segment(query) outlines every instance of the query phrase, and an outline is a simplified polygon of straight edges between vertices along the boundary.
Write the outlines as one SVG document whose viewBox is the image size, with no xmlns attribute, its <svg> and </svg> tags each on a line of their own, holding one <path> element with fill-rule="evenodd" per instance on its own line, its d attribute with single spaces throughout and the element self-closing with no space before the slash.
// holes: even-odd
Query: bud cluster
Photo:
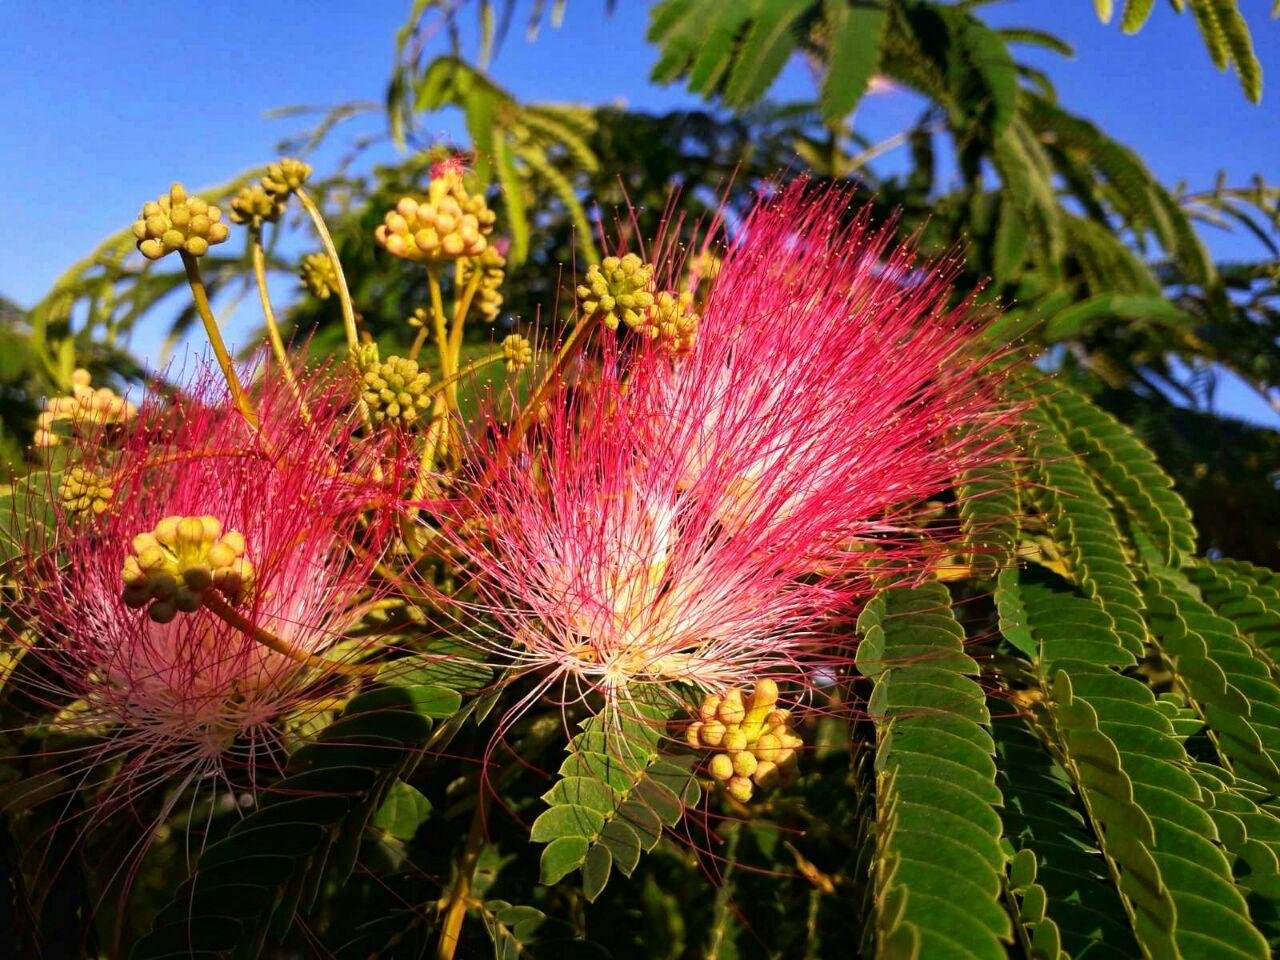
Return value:
<svg viewBox="0 0 1280 960">
<path fill-rule="evenodd" d="M 303 161 L 291 158 L 282 158 L 280 161 L 270 164 L 265 175 L 260 180 L 261 187 L 268 193 L 273 195 L 282 201 L 305 185 L 312 172 L 312 167 Z"/>
<path fill-rule="evenodd" d="M 477 271 L 481 275 L 472 300 L 472 306 L 485 321 L 492 322 L 498 317 L 504 300 L 500 288 L 505 278 L 505 256 L 490 244 L 479 256 L 462 260 L 461 283 L 465 287 L 471 283 Z"/>
<path fill-rule="evenodd" d="M 654 267 L 644 262 L 636 254 L 627 254 L 621 257 L 611 256 L 604 258 L 601 264 L 589 266 L 584 283 L 577 286 L 577 294 L 585 319 L 598 316 L 609 329 L 617 329 L 621 322 L 630 328 L 638 328 L 644 324 L 654 303 L 654 296 L 652 291 Z"/>
<path fill-rule="evenodd" d="M 138 413 L 135 406 L 106 387 L 94 389 L 91 385 L 91 376 L 87 370 L 77 368 L 72 375 L 72 395 L 50 398 L 45 401 L 44 409 L 38 416 L 34 440 L 35 446 L 46 447 L 61 443 L 52 426 L 59 421 L 70 421 L 73 428 L 125 423 Z"/>
<path fill-rule="evenodd" d="M 85 468 L 76 466 L 70 469 L 62 476 L 57 492 L 59 502 L 64 510 L 73 517 L 96 516 L 106 511 L 109 507 L 115 492 L 109 478 L 102 477 Z"/>
<path fill-rule="evenodd" d="M 229 228 L 221 220 L 221 210 L 198 197 L 188 197 L 181 183 L 173 183 L 168 194 L 146 204 L 139 219 L 132 225 L 139 251 L 148 259 L 157 260 L 172 252 L 180 250 L 192 256 L 203 256 L 211 245 L 223 242 L 229 237 Z"/>
<path fill-rule="evenodd" d="M 636 330 L 648 338 L 656 340 L 662 349 L 673 356 L 681 356 L 691 352 L 695 343 L 700 317 L 692 310 L 692 295 L 688 292 L 674 293 L 663 291 L 658 293 L 643 323 Z"/>
<path fill-rule="evenodd" d="M 251 563 L 244 557 L 245 538 L 235 530 L 224 533 L 222 523 L 214 516 L 169 516 L 162 519 L 153 530 L 134 537 L 121 574 L 124 585 L 122 600 L 131 608 L 146 608 L 151 621 L 167 624 L 180 612 L 194 612 L 200 608 L 208 591 L 218 591 L 232 604 L 240 604 L 252 588 L 254 573 Z"/>
<path fill-rule="evenodd" d="M 517 333 L 505 337 L 501 344 L 506 370 L 510 373 L 519 372 L 531 364 L 533 360 L 533 350 L 530 341 Z"/>
<path fill-rule="evenodd" d="M 495 218 L 483 196 L 473 196 L 467 190 L 459 172 L 443 169 L 429 184 L 426 199 L 402 197 L 375 231 L 376 240 L 395 256 L 426 263 L 453 261 L 466 257 L 479 257 L 488 247 L 487 236 L 492 230 Z"/>
<path fill-rule="evenodd" d="M 374 421 L 378 423 L 389 422 L 408 427 L 426 412 L 431 403 L 429 371 L 421 370 L 416 361 L 397 356 L 389 356 L 385 361 L 380 359 L 376 344 L 370 344 L 363 347 L 357 360 L 362 373 L 362 396 Z"/>
<path fill-rule="evenodd" d="M 243 188 L 232 198 L 230 219 L 237 224 L 248 225 L 258 230 L 264 222 L 275 222 L 283 215 L 285 208 L 285 197 L 267 191 L 261 184 L 257 183 Z"/>
<path fill-rule="evenodd" d="M 311 166 L 303 161 L 290 158 L 285 158 L 269 165 L 266 174 L 256 183 L 242 188 L 231 201 L 231 218 L 235 223 L 247 225 L 254 229 L 260 229 L 264 222 L 275 222 L 283 215 L 288 198 L 306 183 L 312 171 Z"/>
<path fill-rule="evenodd" d="M 687 268 L 687 286 L 691 291 L 697 289 L 704 281 L 709 282 L 715 280 L 719 273 L 723 263 L 722 259 L 709 251 L 705 250 L 695 255 L 689 262 Z"/>
<path fill-rule="evenodd" d="M 300 263 L 299 274 L 302 285 L 313 296 L 321 300 L 328 300 L 338 288 L 338 277 L 332 261 L 326 253 L 318 252 L 306 255 Z"/>
<path fill-rule="evenodd" d="M 778 690 L 776 682 L 765 679 L 758 682 L 752 694 L 745 698 L 741 690 L 733 687 L 723 695 L 712 694 L 705 697 L 700 707 L 700 719 L 689 726 L 686 732 L 686 741 L 692 746 L 719 750 L 710 759 L 707 769 L 711 777 L 724 785 L 728 793 L 743 803 L 751 798 L 755 787 L 770 787 L 794 772 L 798 748 L 804 743 L 789 727 L 790 711 L 777 708 Z"/>
</svg>

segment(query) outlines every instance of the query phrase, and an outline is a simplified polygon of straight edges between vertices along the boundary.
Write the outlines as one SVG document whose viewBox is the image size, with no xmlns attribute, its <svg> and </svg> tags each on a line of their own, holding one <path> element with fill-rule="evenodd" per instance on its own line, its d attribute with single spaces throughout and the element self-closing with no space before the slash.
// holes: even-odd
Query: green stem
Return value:
<svg viewBox="0 0 1280 960">
<path fill-rule="evenodd" d="M 348 347 L 354 353 L 358 349 L 359 341 L 354 309 L 342 265 L 329 231 L 319 208 L 302 187 L 295 189 L 295 195 L 312 220 L 323 247 L 331 262 L 334 269 Z"/>
<path fill-rule="evenodd" d="M 486 366 L 506 359 L 505 352 L 498 351 L 471 361 L 456 371 L 453 375 L 430 386 L 426 392 L 429 395 L 434 395 L 450 387 L 454 387 L 460 381 Z"/>
<path fill-rule="evenodd" d="M 437 269 L 434 265 L 428 265 L 427 272 L 432 308 L 432 317 L 442 377 L 446 382 L 450 382 L 456 370 L 453 356 L 450 350 L 443 300 Z M 445 415 L 440 422 L 439 449 L 432 451 L 432 459 L 439 453 L 448 456 L 452 448 L 452 421 L 449 416 L 456 408 L 456 390 L 446 390 L 443 395 L 445 411 Z"/>
<path fill-rule="evenodd" d="M 541 407 L 578 351 L 585 346 L 598 321 L 593 317 L 578 323 L 561 347 L 553 363 L 534 390 L 528 402 L 520 413 L 504 444 L 505 455 L 509 456 L 514 453 L 525 433 L 537 417 Z"/>
<path fill-rule="evenodd" d="M 329 660 L 298 649 L 269 631 L 253 623 L 237 611 L 225 600 L 212 589 L 202 595 L 202 605 L 225 622 L 256 642 L 296 662 L 325 671 L 347 676 L 368 676 L 376 673 L 382 668 L 382 664 L 352 664 Z"/>
<path fill-rule="evenodd" d="M 445 910 L 436 956 L 437 960 L 453 960 L 460 938 L 461 929 L 470 895 L 474 873 L 485 839 L 485 827 L 489 806 L 489 795 L 482 787 L 465 845 L 458 858 L 456 879 L 444 906 Z"/>
<path fill-rule="evenodd" d="M 427 267 L 428 284 L 431 300 L 433 325 L 442 375 L 449 376 L 452 372 L 449 351 L 449 341 L 443 304 L 443 299 L 437 269 L 433 264 Z"/>
<path fill-rule="evenodd" d="M 270 344 L 282 374 L 299 407 L 300 412 L 305 422 L 310 422 L 310 416 L 303 397 L 294 377 L 291 361 L 287 354 L 270 299 L 266 280 L 265 253 L 262 244 L 261 230 L 259 226 L 251 230 L 251 247 L 254 272 Z"/>
<path fill-rule="evenodd" d="M 251 426 L 257 428 L 260 420 L 238 377 L 232 360 L 211 309 L 206 288 L 196 258 L 185 251 L 179 251 L 193 295 L 194 301 L 216 359 L 230 390 L 235 403 Z"/>
</svg>

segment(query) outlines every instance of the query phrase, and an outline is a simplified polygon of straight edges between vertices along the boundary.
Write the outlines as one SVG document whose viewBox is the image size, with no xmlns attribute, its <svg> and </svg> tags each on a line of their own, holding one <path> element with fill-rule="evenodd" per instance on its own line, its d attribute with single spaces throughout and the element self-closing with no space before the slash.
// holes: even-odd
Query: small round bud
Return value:
<svg viewBox="0 0 1280 960">
<path fill-rule="evenodd" d="M 779 690 L 777 682 L 769 678 L 764 678 L 757 681 L 751 700 L 752 709 L 763 707 L 771 710 L 778 700 Z"/>
<path fill-rule="evenodd" d="M 512 334 L 502 340 L 502 350 L 507 372 L 512 373 L 521 371 L 531 364 L 533 360 L 533 351 L 532 346 L 526 338 L 517 334 Z"/>
<path fill-rule="evenodd" d="M 685 735 L 685 740 L 688 745 L 696 747 L 701 745 L 700 737 L 702 725 L 701 721 L 695 721 L 686 728 Z"/>
<path fill-rule="evenodd" d="M 584 321 L 597 317 L 608 329 L 617 329 L 621 323 L 631 328 L 640 328 L 646 324 L 649 309 L 654 305 L 654 296 L 651 290 L 654 267 L 642 261 L 634 254 L 627 254 L 623 257 L 607 256 L 600 264 L 589 267 L 583 281 L 576 290 Z"/>
<path fill-rule="evenodd" d="M 719 747 L 723 743 L 727 728 L 724 723 L 716 719 L 712 719 L 704 722 L 701 729 L 701 739 L 703 744 L 710 747 Z"/>
<path fill-rule="evenodd" d="M 338 276 L 332 260 L 326 253 L 319 252 L 306 255 L 300 263 L 299 274 L 303 287 L 317 299 L 326 300 L 338 289 Z"/>
<path fill-rule="evenodd" d="M 737 800 L 744 803 L 751 799 L 753 792 L 753 784 L 749 778 L 736 776 L 729 779 L 725 785 L 728 793 Z"/>
<path fill-rule="evenodd" d="M 734 767 L 732 759 L 726 754 L 720 753 L 714 755 L 708 763 L 708 772 L 713 779 L 724 781 L 734 776 Z"/>
<path fill-rule="evenodd" d="M 777 764 L 766 760 L 761 760 L 757 765 L 753 774 L 752 778 L 756 785 L 767 788 L 776 785 L 780 779 L 780 772 Z"/>
<path fill-rule="evenodd" d="M 735 688 L 729 690 L 725 695 L 717 711 L 718 718 L 726 724 L 738 724 L 742 722 L 746 713 L 741 690 Z"/>
<path fill-rule="evenodd" d="M 223 242 L 229 237 L 229 229 L 221 220 L 221 211 L 198 197 L 188 197 L 181 184 L 174 184 L 167 195 L 146 204 L 139 219 L 134 224 L 132 229 L 140 252 L 149 259 L 155 260 L 175 251 L 181 250 L 192 256 L 203 256 L 211 245 Z"/>
<path fill-rule="evenodd" d="M 734 773 L 741 777 L 750 777 L 754 772 L 758 764 L 756 756 L 748 750 L 744 750 L 733 756 L 732 760 Z"/>
<path fill-rule="evenodd" d="M 760 760 L 773 762 L 777 762 L 781 756 L 782 748 L 780 740 L 772 734 L 764 734 L 758 740 L 752 750 Z"/>
<path fill-rule="evenodd" d="M 376 345 L 368 344 L 356 359 L 362 374 L 362 396 L 374 421 L 408 427 L 418 421 L 428 410 L 432 402 L 429 372 L 420 369 L 416 361 L 392 355 L 384 361 L 380 360 Z"/>
<path fill-rule="evenodd" d="M 243 188 L 232 198 L 230 218 L 233 222 L 250 226 L 255 229 L 260 228 L 264 222 L 275 222 L 282 216 L 285 210 L 284 197 L 267 191 L 259 182 Z"/>
<path fill-rule="evenodd" d="M 270 164 L 265 175 L 260 179 L 260 184 L 264 191 L 277 197 L 282 201 L 303 186 L 309 178 L 312 172 L 311 166 L 303 161 L 291 158 L 282 158 L 280 161 Z"/>
</svg>

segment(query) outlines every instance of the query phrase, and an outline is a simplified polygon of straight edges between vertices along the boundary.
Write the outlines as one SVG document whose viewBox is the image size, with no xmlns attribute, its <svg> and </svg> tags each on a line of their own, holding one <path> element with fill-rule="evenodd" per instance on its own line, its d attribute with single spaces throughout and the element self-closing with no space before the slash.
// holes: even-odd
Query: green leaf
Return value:
<svg viewBox="0 0 1280 960">
<path fill-rule="evenodd" d="M 540 863 L 540 882 L 548 885 L 556 883 L 566 875 L 581 866 L 587 858 L 590 842 L 583 836 L 561 836 L 552 840 L 542 852 Z"/>
<path fill-rule="evenodd" d="M 1107 293 L 1094 296 L 1060 311 L 1048 320 L 1041 334 L 1047 343 L 1079 338 L 1093 332 L 1097 326 L 1119 319 L 1144 321 L 1182 331 L 1192 331 L 1196 322 L 1194 317 L 1163 297 L 1134 294 Z"/>
<path fill-rule="evenodd" d="M 531 829 L 530 839 L 536 842 L 546 843 L 561 837 L 569 836 L 593 839 L 599 836 L 605 821 L 604 815 L 597 811 L 586 807 L 563 804 L 552 807 L 545 811 L 535 820 Z"/>
<path fill-rule="evenodd" d="M 371 825 L 383 830 L 395 838 L 406 841 L 412 840 L 421 824 L 429 817 L 432 807 L 429 801 L 420 791 L 401 780 L 396 780 L 391 786 L 382 804 L 372 818 Z"/>
<path fill-rule="evenodd" d="M 1126 0 L 1121 19 L 1121 28 L 1126 33 L 1132 34 L 1138 32 L 1146 22 L 1150 15 L 1154 6 L 1154 0 Z"/>
<path fill-rule="evenodd" d="M 724 97 L 726 104 L 739 108 L 746 107 L 757 101 L 772 84 L 796 46 L 799 39 L 795 33 L 796 22 L 805 11 L 805 5 L 789 0 L 754 0 L 754 16 L 725 84 Z"/>
<path fill-rule="evenodd" d="M 885 9 L 877 3 L 848 4 L 845 0 L 827 0 L 826 17 L 829 34 L 826 74 L 819 99 L 819 110 L 825 121 L 838 120 L 848 115 L 858 103 L 879 63 L 879 53 L 888 18 Z"/>
<path fill-rule="evenodd" d="M 1001 822 L 996 810 L 1002 801 L 991 756 L 990 720 L 980 686 L 972 679 L 978 665 L 963 655 L 963 632 L 952 616 L 948 591 L 936 583 L 909 590 L 897 589 L 881 592 L 865 608 L 857 624 L 860 635 L 876 632 L 880 639 L 874 685 L 868 709 L 874 718 L 877 737 L 875 901 L 875 932 L 881 947 L 907 939 L 920 942 L 923 955 L 1005 958 L 1003 943 L 1011 937 L 1012 927 L 1000 900 L 1006 855 L 1000 844 Z"/>
<path fill-rule="evenodd" d="M 697 802 L 700 792 L 691 770 L 692 758 L 662 758 L 657 749 L 667 722 L 676 706 L 673 702 L 636 699 L 617 714 L 615 727 L 598 715 L 585 720 L 569 747 L 570 752 L 559 769 L 560 778 L 541 797 L 549 806 L 533 824 L 531 840 L 555 843 L 569 837 L 581 838 L 585 846 L 561 844 L 549 871 L 546 867 L 548 854 L 544 852 L 544 883 L 556 882 L 573 869 L 583 867 L 584 894 L 592 900 L 602 891 L 614 867 L 628 877 L 638 864 L 641 854 L 657 845 L 664 827 L 674 826 L 684 814 L 686 806 Z"/>
<path fill-rule="evenodd" d="M 268 942 L 284 938 L 298 909 L 310 905 L 325 878 L 341 885 L 354 865 L 361 837 L 390 793 L 397 793 L 392 827 L 409 829 L 402 815 L 408 796 L 394 786 L 426 742 L 432 726 L 406 690 L 383 686 L 351 699 L 341 717 L 320 733 L 316 742 L 292 754 L 282 780 L 263 793 L 258 808 L 233 827 L 226 838 L 203 851 L 190 878 L 177 890 L 168 906 L 157 915 L 152 932 L 137 942 L 130 956 L 135 960 L 158 960 L 171 954 L 173 925 L 205 917 L 225 919 L 211 928 L 218 938 L 207 946 L 191 937 L 185 948 L 197 955 L 206 948 L 236 958 L 258 957 Z M 354 747 L 358 747 L 362 765 L 351 765 Z M 421 803 L 409 800 L 410 809 L 421 812 Z M 259 893 L 245 895 L 246 885 Z"/>
</svg>

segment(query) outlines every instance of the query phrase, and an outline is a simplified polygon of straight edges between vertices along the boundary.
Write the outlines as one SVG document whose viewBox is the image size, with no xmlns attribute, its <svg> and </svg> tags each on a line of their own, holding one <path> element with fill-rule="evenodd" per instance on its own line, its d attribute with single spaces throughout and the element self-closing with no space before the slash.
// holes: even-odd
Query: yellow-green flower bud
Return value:
<svg viewBox="0 0 1280 960">
<path fill-rule="evenodd" d="M 726 692 L 717 710 L 717 717 L 724 723 L 730 725 L 740 724 L 745 717 L 745 710 L 742 691 L 735 688 Z"/>
<path fill-rule="evenodd" d="M 223 242 L 229 237 L 229 228 L 221 220 L 221 211 L 198 197 L 188 197 L 182 185 L 175 182 L 168 194 L 146 204 L 139 219 L 132 226 L 139 250 L 147 259 L 156 260 L 179 249 L 194 257 L 204 256 L 211 245 Z"/>
<path fill-rule="evenodd" d="M 753 793 L 753 786 L 750 779 L 740 776 L 736 776 L 729 779 L 725 785 L 727 792 L 733 797 L 739 801 L 744 803 L 750 800 Z"/>
<path fill-rule="evenodd" d="M 374 421 L 378 423 L 390 423 L 408 427 L 428 411 L 432 401 L 429 391 L 430 373 L 420 369 L 416 361 L 397 356 L 390 356 L 384 361 L 379 359 L 376 345 L 370 344 L 362 348 L 358 361 L 362 374 L 362 396 Z"/>
<path fill-rule="evenodd" d="M 610 256 L 589 268 L 582 284 L 576 289 L 584 320 L 597 317 L 610 329 L 617 329 L 621 322 L 634 329 L 644 325 L 654 301 L 652 289 L 654 267 L 644 262 L 635 254 L 627 254 L 621 257 Z"/>
<path fill-rule="evenodd" d="M 732 759 L 726 754 L 721 753 L 713 756 L 708 764 L 708 771 L 712 778 L 718 780 L 723 781 L 727 780 L 734 775 L 734 768 Z"/>
<path fill-rule="evenodd" d="M 488 248 L 487 235 L 492 231 L 494 216 L 482 196 L 472 196 L 466 190 L 459 175 L 449 173 L 431 180 L 425 200 L 403 196 L 375 230 L 376 240 L 395 256 L 426 263 L 434 263 L 479 257 Z"/>
<path fill-rule="evenodd" d="M 776 763 L 766 760 L 761 760 L 757 765 L 751 779 L 758 786 L 767 788 L 776 785 L 780 779 L 780 769 Z"/>
<path fill-rule="evenodd" d="M 285 206 L 283 198 L 275 194 L 269 193 L 258 183 L 241 189 L 232 199 L 230 217 L 233 222 L 259 229 L 264 222 L 275 222 L 284 214 Z"/>
<path fill-rule="evenodd" d="M 420 329 L 426 326 L 430 319 L 428 312 L 424 307 L 417 307 L 407 320 L 408 325 L 412 328 L 416 329 Z"/>
<path fill-rule="evenodd" d="M 108 509 L 115 493 L 108 478 L 101 477 L 89 470 L 79 466 L 69 469 L 63 476 L 58 487 L 58 498 L 64 510 L 74 518 L 99 515 Z"/>
<path fill-rule="evenodd" d="M 700 318 L 692 309 L 692 295 L 686 292 L 676 294 L 662 290 L 648 310 L 644 322 L 636 327 L 637 331 L 648 338 L 656 340 L 663 350 L 673 356 L 682 356 L 691 351 L 695 343 Z"/>
<path fill-rule="evenodd" d="M 695 721 L 686 728 L 685 735 L 686 744 L 695 747 L 702 745 L 701 734 L 703 723 L 700 721 Z"/>
<path fill-rule="evenodd" d="M 477 282 L 472 301 L 472 308 L 487 322 L 495 321 L 501 310 L 504 298 L 500 290 L 505 278 L 505 258 L 493 245 L 489 245 L 479 256 L 462 260 L 462 286 L 466 289 L 472 282 Z M 474 279 L 478 270 L 480 275 L 478 282 Z"/>
<path fill-rule="evenodd" d="M 326 253 L 318 252 L 304 256 L 299 267 L 299 275 L 303 287 L 317 299 L 326 300 L 338 289 L 338 277 L 332 261 Z"/>
<path fill-rule="evenodd" d="M 732 756 L 733 768 L 736 775 L 743 777 L 750 777 L 754 772 L 758 764 L 757 757 L 749 750 L 744 749 Z"/>
<path fill-rule="evenodd" d="M 34 438 L 34 445 L 44 447 L 57 445 L 62 441 L 54 429 L 55 423 L 68 421 L 72 429 L 77 431 L 98 426 L 123 424 L 138 414 L 136 406 L 105 387 L 93 389 L 89 372 L 79 367 L 72 373 L 72 391 L 70 395 L 45 399 L 44 408 L 37 418 L 37 428 Z"/>
<path fill-rule="evenodd" d="M 708 694 L 697 710 L 700 717 L 687 728 L 685 739 L 691 746 L 717 750 L 708 763 L 708 774 L 723 785 L 729 794 L 744 803 L 751 798 L 754 786 L 767 787 L 795 774 L 795 759 L 803 741 L 791 731 L 788 725 L 790 712 L 776 708 L 780 689 L 774 680 L 766 678 L 759 681 L 750 695 L 744 698 L 741 690 L 731 689 L 722 694 Z"/>
<path fill-rule="evenodd" d="M 132 608 L 146 608 L 150 618 L 157 623 L 167 623 L 180 612 L 194 612 L 199 609 L 207 591 L 217 591 L 233 605 L 242 603 L 252 588 L 254 573 L 252 565 L 244 555 L 245 539 L 237 530 L 224 533 L 221 522 L 215 516 L 197 517 L 168 516 L 162 519 L 152 531 L 136 535 L 122 567 L 123 601 Z"/>
<path fill-rule="evenodd" d="M 269 165 L 266 173 L 259 182 L 264 190 L 279 197 L 282 201 L 304 185 L 312 173 L 312 166 L 302 161 L 291 158 L 285 158 Z"/>
<path fill-rule="evenodd" d="M 716 717 L 718 709 L 723 698 L 717 694 L 709 694 L 703 700 L 700 706 L 699 711 L 700 718 L 704 721 L 710 721 Z"/>
<path fill-rule="evenodd" d="M 760 736 L 753 749 L 759 760 L 777 763 L 782 754 L 782 746 L 778 737 L 771 733 Z"/>
<path fill-rule="evenodd" d="M 727 731 L 726 725 L 717 719 L 713 719 L 704 722 L 700 732 L 703 745 L 711 747 L 718 747 L 722 745 Z"/>
<path fill-rule="evenodd" d="M 749 700 L 746 714 L 742 727 L 749 740 L 754 741 L 763 731 L 766 718 L 773 710 L 778 698 L 778 687 L 776 682 L 766 677 L 758 682 Z"/>
<path fill-rule="evenodd" d="M 517 333 L 504 338 L 501 345 L 506 369 L 509 373 L 521 371 L 533 362 L 533 349 L 529 340 Z"/>
</svg>

